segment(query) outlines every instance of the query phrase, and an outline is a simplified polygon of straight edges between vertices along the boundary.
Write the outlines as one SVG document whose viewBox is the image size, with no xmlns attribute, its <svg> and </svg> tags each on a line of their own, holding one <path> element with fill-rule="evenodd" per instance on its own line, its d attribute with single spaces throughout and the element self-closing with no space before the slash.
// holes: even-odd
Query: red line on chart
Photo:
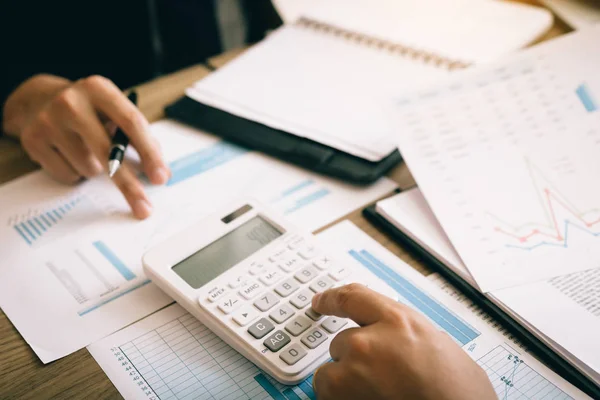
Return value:
<svg viewBox="0 0 600 400">
<path fill-rule="evenodd" d="M 600 218 L 593 221 L 585 221 L 582 216 L 578 214 L 575 210 L 564 202 L 547 188 L 545 188 L 544 191 L 545 198 L 550 214 L 552 233 L 547 233 L 537 229 L 533 229 L 525 235 L 518 235 L 507 231 L 499 227 L 495 228 L 496 232 L 506 235 L 518 240 L 522 243 L 526 242 L 531 238 L 537 236 L 541 236 L 550 238 L 559 241 L 565 240 L 560 230 L 553 205 L 553 201 L 557 202 L 565 209 L 571 213 L 578 221 L 582 223 L 588 228 L 592 228 L 595 224 L 600 223 Z"/>
</svg>

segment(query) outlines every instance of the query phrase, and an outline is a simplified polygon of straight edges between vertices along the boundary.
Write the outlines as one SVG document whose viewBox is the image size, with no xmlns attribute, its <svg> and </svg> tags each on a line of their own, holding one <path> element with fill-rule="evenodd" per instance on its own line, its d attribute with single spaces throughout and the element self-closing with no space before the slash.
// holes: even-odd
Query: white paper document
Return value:
<svg viewBox="0 0 600 400">
<path fill-rule="evenodd" d="M 491 292 L 486 295 L 497 305 L 529 330 L 543 342 L 591 379 L 600 384 L 600 348 L 597 344 L 600 327 L 600 268 L 553 278 L 549 280 Z M 377 210 L 405 234 L 466 281 L 476 287 L 476 283 L 454 249 L 426 202 L 418 188 L 400 193 L 377 203 Z"/>
<path fill-rule="evenodd" d="M 600 90 L 600 52 L 596 51 L 600 27 L 566 36 L 536 47 L 502 63 L 465 73 L 451 82 L 408 98 L 400 96 L 393 110 L 400 150 L 425 197 L 448 236 L 483 292 L 520 285 L 574 272 L 600 267 L 600 190 L 596 187 L 600 176 Z"/>
<path fill-rule="evenodd" d="M 212 136 L 170 121 L 163 121 L 152 125 L 152 131 L 160 143 L 173 175 L 164 187 L 146 187 L 154 207 L 153 215 L 145 221 L 134 220 L 121 194 L 106 177 L 98 177 L 75 187 L 63 186 L 53 181 L 43 172 L 36 172 L 0 187 L 0 252 L 3 258 L 0 274 L 0 306 L 43 362 L 48 362 L 64 356 L 153 312 L 172 301 L 144 276 L 141 263 L 142 254 L 151 246 L 208 215 L 218 206 L 241 196 L 254 197 L 284 215 L 299 228 L 313 231 L 391 192 L 396 186 L 386 178 L 367 188 L 350 186 L 224 142 Z"/>
<path fill-rule="evenodd" d="M 91 353 L 123 396 L 127 399 L 299 399 L 315 399 L 311 378 L 297 386 L 287 387 L 278 384 L 227 345 L 178 305 L 175 304 L 87 347 Z M 454 296 L 439 288 L 403 262 L 349 222 L 345 221 L 320 234 L 319 239 L 348 254 L 364 267 L 369 269 L 396 291 L 401 301 L 422 313 L 440 329 L 448 333 L 488 374 L 499 398 L 508 400 L 525 398 L 542 400 L 559 399 L 584 399 L 585 395 L 541 364 L 516 343 L 509 341 L 470 304 L 457 301 Z"/>
</svg>

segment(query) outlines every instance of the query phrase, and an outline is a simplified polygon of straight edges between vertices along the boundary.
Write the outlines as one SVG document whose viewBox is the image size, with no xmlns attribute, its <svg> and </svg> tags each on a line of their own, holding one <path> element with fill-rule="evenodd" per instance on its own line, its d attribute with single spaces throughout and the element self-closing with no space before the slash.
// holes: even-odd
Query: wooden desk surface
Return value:
<svg viewBox="0 0 600 400">
<path fill-rule="evenodd" d="M 84 398 L 89 399 L 100 398 L 104 399 L 121 398 L 119 393 L 86 349 L 79 350 L 75 353 L 47 365 L 42 364 L 1 310 L 0 312 L 0 398 L 38 399 L 43 398 Z M 211 72 L 205 66 L 195 66 L 139 86 L 140 108 L 151 122 L 162 118 L 164 106 L 182 95 L 185 88 Z M 28 158 L 17 143 L 3 137 L 0 141 L 0 184 L 32 171 L 37 168 Z M 346 217 L 386 247 L 421 273 L 426 274 L 430 273 L 421 261 L 405 251 L 387 236 L 376 229 L 363 218 L 359 209 Z M 415 182 L 404 164 L 391 171 L 390 176 L 401 188 L 405 189 L 413 186 Z M 210 68 L 219 68 L 243 52 L 243 48 L 209 59 Z M 543 40 L 563 34 L 569 30 L 565 24 L 558 20 Z M 529 0 L 523 2 L 536 3 Z"/>
</svg>

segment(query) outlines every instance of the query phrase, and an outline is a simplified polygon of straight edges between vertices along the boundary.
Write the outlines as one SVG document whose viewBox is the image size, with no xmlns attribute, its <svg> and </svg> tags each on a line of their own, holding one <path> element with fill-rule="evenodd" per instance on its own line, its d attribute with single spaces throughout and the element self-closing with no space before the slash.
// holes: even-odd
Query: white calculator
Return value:
<svg viewBox="0 0 600 400">
<path fill-rule="evenodd" d="M 282 218 L 254 201 L 243 201 L 225 209 L 183 231 L 146 253 L 143 262 L 146 273 L 158 286 L 227 343 L 282 384 L 297 384 L 309 376 L 320 365 L 329 359 L 329 343 L 340 331 L 356 325 L 351 321 L 335 317 L 322 316 L 311 309 L 311 300 L 315 293 L 352 282 L 360 282 L 393 298 L 393 291 L 373 274 L 344 253 L 320 247 L 314 235 L 297 230 Z"/>
</svg>

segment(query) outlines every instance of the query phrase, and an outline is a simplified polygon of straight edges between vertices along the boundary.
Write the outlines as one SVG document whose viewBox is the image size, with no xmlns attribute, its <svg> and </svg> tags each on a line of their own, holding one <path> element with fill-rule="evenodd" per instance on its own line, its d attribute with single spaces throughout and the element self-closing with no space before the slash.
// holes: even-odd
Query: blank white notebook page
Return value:
<svg viewBox="0 0 600 400">
<path fill-rule="evenodd" d="M 539 281 L 573 272 L 600 267 L 600 109 L 600 53 L 597 48 L 600 27 L 556 40 L 494 67 L 467 73 L 462 78 L 413 98 L 400 100 L 395 110 L 399 148 L 426 199 L 467 267 L 483 292 Z"/>
<path fill-rule="evenodd" d="M 449 71 L 387 51 L 358 44 L 350 40 L 296 26 L 289 26 L 274 32 L 271 36 L 237 59 L 199 82 L 187 92 L 188 96 L 206 104 L 293 134 L 311 139 L 369 160 L 379 160 L 394 151 L 396 147 L 392 139 L 392 127 L 382 108 L 397 93 L 408 93 L 424 84 L 432 83 L 447 76 Z"/>
</svg>

